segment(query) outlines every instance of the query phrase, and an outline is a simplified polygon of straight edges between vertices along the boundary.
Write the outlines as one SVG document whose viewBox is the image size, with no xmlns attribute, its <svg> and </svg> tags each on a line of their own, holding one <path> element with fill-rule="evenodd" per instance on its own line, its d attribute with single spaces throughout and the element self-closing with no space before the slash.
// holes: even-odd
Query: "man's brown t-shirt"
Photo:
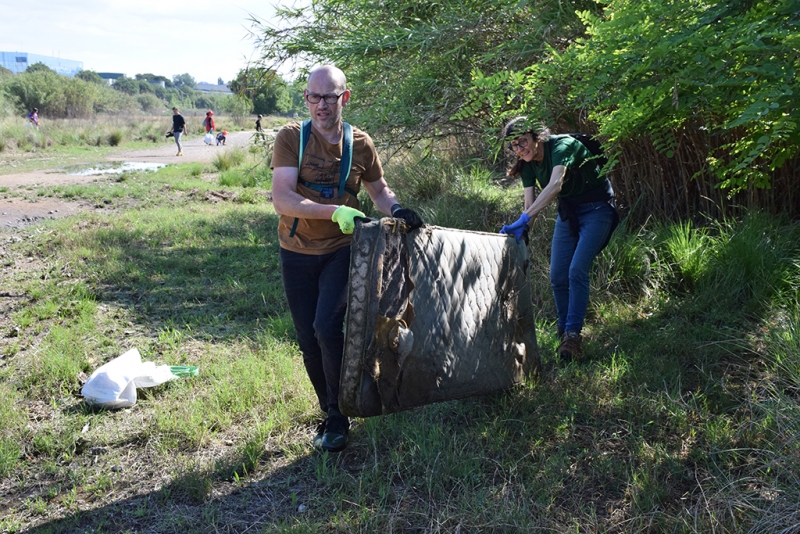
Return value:
<svg viewBox="0 0 800 534">
<path fill-rule="evenodd" d="M 340 165 L 342 154 L 342 140 L 337 144 L 331 144 L 312 127 L 308 143 L 304 150 L 300 174 L 301 181 L 329 186 L 333 189 L 332 198 L 324 198 L 324 193 L 298 183 L 297 192 L 302 196 L 321 204 L 345 205 L 359 209 L 360 204 L 354 195 L 346 191 L 339 198 Z M 291 251 L 305 254 L 318 255 L 329 253 L 350 244 L 351 235 L 342 234 L 337 223 L 330 220 L 314 219 L 299 219 L 293 235 L 294 217 L 281 215 L 279 225 L 279 239 L 281 247 Z M 350 174 L 345 187 L 358 194 L 362 181 L 373 182 L 382 178 L 383 170 L 372 140 L 369 135 L 353 127 L 353 154 Z M 293 123 L 282 127 L 275 138 L 271 168 L 298 167 L 300 123 Z"/>
</svg>

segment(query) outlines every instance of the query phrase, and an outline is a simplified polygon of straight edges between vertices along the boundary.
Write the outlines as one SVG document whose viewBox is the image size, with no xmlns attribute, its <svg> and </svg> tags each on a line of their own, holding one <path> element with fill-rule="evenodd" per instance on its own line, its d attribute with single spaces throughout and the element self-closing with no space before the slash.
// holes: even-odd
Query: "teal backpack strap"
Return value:
<svg viewBox="0 0 800 534">
<path fill-rule="evenodd" d="M 343 134 L 342 157 L 340 163 L 340 181 L 338 191 L 338 198 L 347 192 L 357 197 L 357 192 L 345 186 L 349 176 L 352 166 L 353 146 L 353 133 L 352 126 L 348 123 L 343 123 Z M 298 182 L 304 186 L 321 192 L 326 189 L 330 191 L 330 187 L 308 182 L 299 178 L 299 174 L 305 148 L 310 138 L 311 130 L 311 119 L 303 121 L 301 127 L 298 157 Z M 294 236 L 299 220 L 296 217 L 290 233 L 290 237 Z"/>
<path fill-rule="evenodd" d="M 344 137 L 343 135 L 342 158 L 340 164 L 340 181 L 338 195 L 340 197 L 344 194 L 345 186 L 351 170 L 353 150 L 353 135 L 352 126 L 348 123 L 343 123 Z"/>
<path fill-rule="evenodd" d="M 301 127 L 300 140 L 298 162 L 298 172 L 301 166 L 305 147 L 306 147 L 310 138 L 311 130 L 311 120 L 310 119 L 303 121 Z"/>
</svg>

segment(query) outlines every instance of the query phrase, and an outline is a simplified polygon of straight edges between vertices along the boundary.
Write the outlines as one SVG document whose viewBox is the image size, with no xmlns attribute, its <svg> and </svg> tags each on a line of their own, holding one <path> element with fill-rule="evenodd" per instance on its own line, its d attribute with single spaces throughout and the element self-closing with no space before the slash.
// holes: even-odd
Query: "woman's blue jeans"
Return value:
<svg viewBox="0 0 800 534">
<path fill-rule="evenodd" d="M 338 406 L 339 387 L 344 345 L 344 322 L 347 306 L 347 295 L 349 275 L 350 246 L 328 254 L 318 255 L 301 254 L 280 248 L 281 273 L 285 292 L 296 332 L 298 345 L 302 353 L 305 368 L 316 393 L 322 410 L 327 413 L 329 406 Z"/>
<path fill-rule="evenodd" d="M 558 318 L 558 327 L 560 331 L 569 331 L 580 332 L 583 326 L 589 299 L 589 274 L 594 258 L 600 251 L 612 228 L 614 216 L 613 208 L 605 201 L 588 203 L 577 206 L 576 211 L 580 228 L 577 236 L 571 235 L 569 222 L 557 217 L 551 249 L 550 276 Z"/>
</svg>

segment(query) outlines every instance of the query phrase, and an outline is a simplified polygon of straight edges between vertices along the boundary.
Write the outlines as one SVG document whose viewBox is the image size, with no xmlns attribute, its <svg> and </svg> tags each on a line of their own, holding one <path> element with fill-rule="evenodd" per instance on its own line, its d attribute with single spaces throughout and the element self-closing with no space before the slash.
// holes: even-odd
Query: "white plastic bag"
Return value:
<svg viewBox="0 0 800 534">
<path fill-rule="evenodd" d="M 137 398 L 136 387 L 152 387 L 179 377 L 172 373 L 169 365 L 156 366 L 153 362 L 142 362 L 140 353 L 134 348 L 96 369 L 90 376 L 81 391 L 88 403 L 107 408 L 123 408 L 133 406 L 136 402 Z"/>
<path fill-rule="evenodd" d="M 210 145 L 211 144 L 214 142 L 214 135 L 210 132 L 209 132 L 205 134 L 204 141 L 205 143 Z"/>
</svg>

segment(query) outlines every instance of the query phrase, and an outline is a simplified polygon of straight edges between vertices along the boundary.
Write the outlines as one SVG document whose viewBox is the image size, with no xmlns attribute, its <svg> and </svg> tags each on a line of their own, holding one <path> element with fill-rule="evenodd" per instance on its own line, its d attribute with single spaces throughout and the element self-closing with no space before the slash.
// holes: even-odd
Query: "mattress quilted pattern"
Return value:
<svg viewBox="0 0 800 534">
<path fill-rule="evenodd" d="M 427 226 L 407 234 L 401 220 L 386 218 L 357 224 L 352 243 L 345 348 L 341 381 L 340 408 L 350 415 L 362 417 L 390 413 L 429 403 L 472 396 L 509 388 L 523 381 L 526 375 L 538 369 L 539 363 L 527 268 L 527 248 L 508 236 Z"/>
</svg>

